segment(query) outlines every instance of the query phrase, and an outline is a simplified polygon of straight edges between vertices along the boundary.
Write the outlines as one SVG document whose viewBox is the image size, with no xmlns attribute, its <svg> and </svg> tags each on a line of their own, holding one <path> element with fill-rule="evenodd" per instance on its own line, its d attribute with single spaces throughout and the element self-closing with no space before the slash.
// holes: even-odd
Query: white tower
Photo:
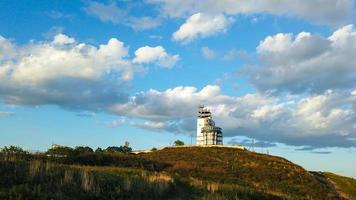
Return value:
<svg viewBox="0 0 356 200">
<path fill-rule="evenodd" d="M 212 120 L 212 116 L 210 110 L 207 109 L 203 106 L 199 106 L 197 121 L 197 133 L 196 144 L 199 145 L 222 145 L 223 143 L 223 139 L 222 135 L 221 128 L 215 126 L 215 122 Z"/>
</svg>

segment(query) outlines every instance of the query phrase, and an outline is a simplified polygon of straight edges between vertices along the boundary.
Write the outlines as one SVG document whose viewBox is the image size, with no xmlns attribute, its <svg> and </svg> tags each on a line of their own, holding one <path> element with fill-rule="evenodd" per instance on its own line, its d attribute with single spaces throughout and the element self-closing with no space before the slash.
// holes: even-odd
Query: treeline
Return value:
<svg viewBox="0 0 356 200">
<path fill-rule="evenodd" d="M 153 161 L 140 157 L 136 156 L 131 153 L 132 149 L 127 146 L 111 146 L 104 149 L 99 148 L 94 151 L 92 148 L 79 146 L 74 148 L 63 146 L 56 146 L 49 149 L 43 153 L 36 153 L 32 154 L 26 151 L 19 147 L 11 146 L 9 147 L 4 147 L 0 152 L 0 160 L 9 161 L 27 160 L 25 161 L 38 160 L 44 162 L 48 162 L 66 164 L 88 165 L 91 166 L 107 166 L 130 167 L 148 170 L 151 171 L 161 171 L 170 165 L 161 162 Z"/>
<path fill-rule="evenodd" d="M 47 150 L 46 154 L 50 155 L 65 156 L 72 156 L 87 153 L 130 153 L 132 152 L 132 148 L 128 146 L 118 146 L 120 147 L 114 146 L 110 146 L 105 149 L 97 148 L 95 151 L 91 148 L 87 146 L 78 146 L 74 148 L 63 146 L 56 146 Z"/>
<path fill-rule="evenodd" d="M 26 151 L 19 147 L 15 146 L 11 146 L 7 147 L 5 146 L 4 148 L 0 149 L 0 160 L 7 161 L 24 160 L 29 160 L 34 157 L 32 155 L 27 151 Z"/>
<path fill-rule="evenodd" d="M 0 199 L 65 199 L 172 199 L 181 196 L 181 199 L 187 199 L 190 192 L 184 190 L 190 190 L 190 186 L 184 185 L 178 181 L 174 181 L 168 176 L 159 172 L 166 168 L 166 164 L 138 157 L 131 153 L 132 149 L 127 146 L 121 146 L 117 147 L 113 146 L 103 149 L 98 148 L 95 151 L 89 147 L 75 147 L 55 146 L 42 153 L 30 153 L 19 147 L 14 146 L 10 146 L 0 149 Z"/>
<path fill-rule="evenodd" d="M 226 186 L 219 183 L 213 183 L 197 181 L 191 177 L 176 173 L 169 173 L 168 168 L 172 166 L 158 161 L 149 160 L 133 154 L 116 151 L 112 152 L 106 150 L 100 151 L 92 151 L 88 148 L 84 147 L 68 148 L 70 147 L 58 147 L 52 148 L 44 153 L 36 154 L 31 154 L 18 147 L 9 146 L 3 149 L 0 154 L 4 158 L 12 158 L 5 161 L 0 159 L 0 199 L 95 199 L 239 199 L 243 200 L 254 199 L 269 200 L 281 198 L 258 191 L 237 187 Z"/>
</svg>

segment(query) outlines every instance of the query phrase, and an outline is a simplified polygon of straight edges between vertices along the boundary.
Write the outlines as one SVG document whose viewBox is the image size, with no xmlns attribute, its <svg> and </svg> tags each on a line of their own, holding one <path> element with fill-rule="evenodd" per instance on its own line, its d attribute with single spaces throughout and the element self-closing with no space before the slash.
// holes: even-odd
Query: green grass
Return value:
<svg viewBox="0 0 356 200">
<path fill-rule="evenodd" d="M 323 174 L 336 184 L 337 188 L 338 189 L 348 196 L 348 198 L 352 199 L 356 199 L 356 180 L 352 178 L 341 176 L 331 173 L 327 172 L 323 173 Z"/>
</svg>

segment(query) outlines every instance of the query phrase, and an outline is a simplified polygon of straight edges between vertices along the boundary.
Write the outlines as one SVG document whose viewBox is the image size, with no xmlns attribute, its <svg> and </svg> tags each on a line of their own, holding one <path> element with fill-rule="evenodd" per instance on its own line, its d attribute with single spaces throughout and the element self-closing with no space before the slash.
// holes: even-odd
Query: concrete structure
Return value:
<svg viewBox="0 0 356 200">
<path fill-rule="evenodd" d="M 197 122 L 197 127 L 196 144 L 199 145 L 223 145 L 223 137 L 222 132 L 220 127 L 215 126 L 215 122 L 212 120 L 212 116 L 210 110 L 209 110 L 203 106 L 199 106 Z"/>
</svg>

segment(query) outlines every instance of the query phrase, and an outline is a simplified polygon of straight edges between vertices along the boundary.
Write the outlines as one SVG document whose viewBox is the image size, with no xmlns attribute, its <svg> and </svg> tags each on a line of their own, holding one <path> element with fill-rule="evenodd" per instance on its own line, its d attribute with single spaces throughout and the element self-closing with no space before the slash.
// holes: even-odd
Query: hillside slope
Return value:
<svg viewBox="0 0 356 200">
<path fill-rule="evenodd" d="M 138 154 L 98 152 L 90 152 L 57 156 L 53 156 L 46 154 L 0 154 L 0 199 L 185 199 L 205 199 L 210 200 L 237 199 L 242 200 L 257 199 L 261 200 L 284 199 L 354 199 L 356 183 L 354 179 L 350 179 L 329 173 L 309 172 L 297 165 L 283 158 L 279 157 L 256 153 L 240 149 L 224 147 L 168 147 L 160 150 Z"/>
<path fill-rule="evenodd" d="M 335 187 L 338 193 L 340 193 L 341 196 L 347 199 L 356 199 L 356 180 L 352 178 L 341 176 L 332 173 L 326 172 L 324 173 L 322 173 Z"/>
<path fill-rule="evenodd" d="M 269 194 L 279 198 L 288 199 L 340 199 L 337 193 L 330 183 L 321 181 L 311 173 L 299 166 L 283 158 L 232 148 L 216 148 L 212 147 L 208 148 L 196 147 L 182 147 L 178 148 L 166 148 L 155 152 L 138 155 L 141 157 L 154 161 L 166 163 L 170 165 L 166 170 L 171 173 L 179 174 L 184 177 L 191 177 L 196 179 L 190 182 L 205 181 L 207 185 L 210 182 L 214 182 L 217 189 L 231 188 L 231 190 L 236 190 L 247 191 L 253 193 L 261 192 L 265 194 Z"/>
</svg>

